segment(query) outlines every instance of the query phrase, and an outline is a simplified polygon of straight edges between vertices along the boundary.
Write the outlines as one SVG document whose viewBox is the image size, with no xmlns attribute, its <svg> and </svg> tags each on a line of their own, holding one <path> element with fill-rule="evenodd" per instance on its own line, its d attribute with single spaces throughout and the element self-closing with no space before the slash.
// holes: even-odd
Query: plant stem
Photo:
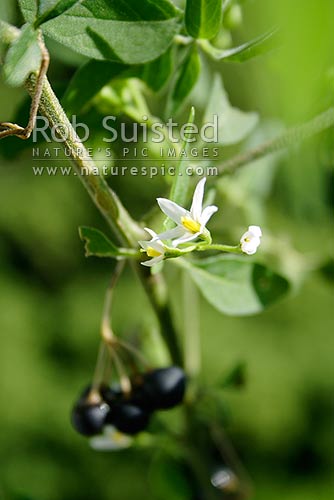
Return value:
<svg viewBox="0 0 334 500">
<path fill-rule="evenodd" d="M 98 172 L 97 168 L 91 160 L 86 149 L 76 134 L 63 109 L 53 91 L 47 79 L 45 77 L 39 108 L 40 112 L 47 118 L 50 127 L 54 127 L 57 136 L 62 142 L 63 147 L 71 152 L 71 160 L 81 180 L 94 202 L 106 219 L 112 228 L 115 235 L 122 244 L 128 246 L 135 246 L 139 237 L 143 236 L 141 228 L 134 222 L 122 204 L 114 191 L 110 188 L 105 180 Z M 25 85 L 30 95 L 34 96 L 36 81 L 36 74 L 32 73 L 28 78 Z"/>
<path fill-rule="evenodd" d="M 71 160 L 83 184 L 97 207 L 110 225 L 115 235 L 122 245 L 134 248 L 138 248 L 138 239 L 144 239 L 145 235 L 141 227 L 130 216 L 115 193 L 99 173 L 86 149 L 76 134 L 48 81 L 47 77 L 45 77 L 40 103 L 39 110 L 47 119 L 50 127 L 55 127 L 56 134 L 60 138 L 63 146 L 71 152 Z M 161 332 L 171 356 L 173 362 L 182 366 L 182 356 L 167 299 L 166 289 L 162 275 L 151 276 L 150 272 L 138 263 L 132 262 L 132 266 L 141 281 L 160 324 Z M 0 20 L 0 39 L 11 44 L 20 34 L 20 30 Z M 36 86 L 37 74 L 33 72 L 28 78 L 25 85 L 30 95 L 34 96 Z"/>
<path fill-rule="evenodd" d="M 113 295 L 114 289 L 124 269 L 125 262 L 123 261 L 118 262 L 114 271 L 111 277 L 110 282 L 106 291 L 103 312 L 101 324 L 101 331 L 102 339 L 107 342 L 112 342 L 114 335 L 111 325 L 111 311 Z"/>
<path fill-rule="evenodd" d="M 160 273 L 153 275 L 150 272 L 149 268 L 131 262 L 140 279 L 145 289 L 153 309 L 157 317 L 161 331 L 162 336 L 167 346 L 172 362 L 179 366 L 183 366 L 183 358 L 182 351 L 180 347 L 179 339 L 174 325 L 170 308 L 168 302 L 167 287 L 163 275 Z"/>
<path fill-rule="evenodd" d="M 84 185 L 97 207 L 109 223 L 115 234 L 123 245 L 137 247 L 139 239 L 145 239 L 141 228 L 130 216 L 115 193 L 100 174 L 96 174 L 96 168 L 83 145 L 78 138 L 48 81 L 45 79 L 39 110 L 49 121 L 51 127 L 58 125 L 57 134 L 63 141 L 63 147 L 71 151 L 71 159 Z M 150 273 L 145 274 L 141 265 L 136 263 L 133 267 L 140 278 L 149 297 L 151 303 L 160 322 L 162 333 L 172 357 L 173 361 L 182 364 L 182 356 L 178 348 L 177 335 L 174 328 L 166 298 L 157 300 L 160 293 L 157 289 L 157 277 L 151 277 Z M 35 88 L 36 74 L 31 74 L 25 85 L 32 96 Z M 160 284 L 163 280 L 162 276 L 159 276 Z"/>
<path fill-rule="evenodd" d="M 108 356 L 106 343 L 102 340 L 99 347 L 95 371 L 93 378 L 92 388 L 95 394 L 100 389 L 101 384 L 107 382 L 105 375 L 107 366 L 110 361 Z"/>
<path fill-rule="evenodd" d="M 334 108 L 329 108 L 329 109 L 303 124 L 296 126 L 290 128 L 277 137 L 266 142 L 258 146 L 253 149 L 237 155 L 225 161 L 219 165 L 219 174 L 220 176 L 233 173 L 235 171 L 239 168 L 246 165 L 255 160 L 272 153 L 294 146 L 298 143 L 303 141 L 329 128 L 334 125 Z"/>
<path fill-rule="evenodd" d="M 222 244 L 209 244 L 211 245 L 203 246 L 204 247 L 199 246 L 196 250 L 198 251 L 202 251 L 215 250 L 224 252 L 229 253 L 241 254 L 243 253 L 239 245 L 235 246 L 226 245 Z"/>
<path fill-rule="evenodd" d="M 183 290 L 183 317 L 184 339 L 185 367 L 186 373 L 191 377 L 196 378 L 199 374 L 201 367 L 201 355 L 200 332 L 200 312 L 198 292 L 188 273 L 186 271 L 182 272 Z"/>
</svg>

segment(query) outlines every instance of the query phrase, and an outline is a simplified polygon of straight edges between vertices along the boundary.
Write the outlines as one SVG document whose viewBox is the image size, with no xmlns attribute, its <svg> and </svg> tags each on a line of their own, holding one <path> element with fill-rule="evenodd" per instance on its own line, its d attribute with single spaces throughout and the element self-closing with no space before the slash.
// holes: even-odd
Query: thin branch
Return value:
<svg viewBox="0 0 334 500">
<path fill-rule="evenodd" d="M 265 156 L 293 146 L 333 126 L 334 124 L 334 108 L 329 108 L 329 109 L 307 122 L 301 125 L 292 127 L 285 131 L 281 135 L 262 144 L 253 149 L 237 155 L 221 163 L 219 167 L 219 175 L 231 174 L 239 168 L 255 160 Z"/>
<path fill-rule="evenodd" d="M 111 309 L 112 305 L 113 293 L 115 287 L 124 269 L 125 265 L 125 260 L 118 262 L 114 271 L 112 275 L 105 295 L 105 299 L 101 324 L 101 331 L 102 339 L 106 342 L 113 342 L 114 333 L 113 333 L 111 325 Z"/>
<path fill-rule="evenodd" d="M 126 372 L 126 370 L 121 359 L 115 350 L 114 346 L 107 342 L 107 346 L 109 350 L 111 356 L 114 362 L 114 365 L 119 378 L 120 385 L 122 390 L 122 393 L 126 395 L 130 394 L 131 390 L 131 382 Z"/>
<path fill-rule="evenodd" d="M 91 390 L 88 396 L 88 399 L 93 402 L 100 402 L 101 400 L 100 389 L 102 384 L 107 382 L 106 378 L 106 374 L 110 361 L 109 355 L 106 343 L 102 340 L 100 343 L 93 379 Z"/>
<path fill-rule="evenodd" d="M 146 368 L 150 368 L 150 365 L 143 354 L 135 347 L 130 343 L 126 341 L 122 340 L 118 338 L 117 341 L 117 346 L 121 347 L 122 348 L 129 353 L 135 358 Z"/>
</svg>

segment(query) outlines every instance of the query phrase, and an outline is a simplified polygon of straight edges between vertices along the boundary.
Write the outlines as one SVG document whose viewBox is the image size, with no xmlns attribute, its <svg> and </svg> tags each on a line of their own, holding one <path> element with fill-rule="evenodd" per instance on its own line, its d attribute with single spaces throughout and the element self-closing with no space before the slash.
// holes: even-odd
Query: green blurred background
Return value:
<svg viewBox="0 0 334 500">
<path fill-rule="evenodd" d="M 1 142 L 0 191 L 0 325 L 1 337 L 0 360 L 1 371 L 0 450 L 0 498 L 19 500 L 89 500 L 124 499 L 181 500 L 187 498 L 177 486 L 178 476 L 169 472 L 167 480 L 176 486 L 167 492 L 165 473 L 157 471 L 158 450 L 132 449 L 115 453 L 96 453 L 69 425 L 69 412 L 79 390 L 90 381 L 96 358 L 99 324 L 104 292 L 113 263 L 85 257 L 77 229 L 79 225 L 91 225 L 107 230 L 102 219 L 75 177 L 35 177 L 32 172 L 31 144 L 22 146 L 20 139 L 12 138 Z M 210 385 L 239 361 L 247 362 L 247 386 L 241 391 L 224 391 L 221 396 L 229 414 L 228 431 L 255 484 L 254 500 L 329 500 L 333 491 L 333 391 L 334 387 L 333 292 L 333 265 L 330 259 L 333 242 L 331 208 L 333 197 L 334 133 L 331 129 L 274 160 L 254 165 L 237 176 L 217 182 L 217 201 L 224 215 L 213 222 L 213 230 L 220 236 L 230 235 L 232 225 L 237 233 L 255 218 L 264 229 L 264 252 L 285 270 L 294 273 L 300 283 L 289 297 L 261 315 L 248 318 L 226 318 L 201 301 L 201 321 L 203 356 L 203 380 Z M 294 124 L 309 118 L 333 104 L 334 76 L 333 50 L 334 14 L 331 0 L 282 2 L 251 0 L 243 3 L 243 22 L 232 34 L 234 43 L 245 41 L 275 25 L 281 26 L 284 37 L 281 49 L 242 65 L 215 65 L 205 68 L 204 80 L 209 82 L 213 71 L 220 71 L 232 103 L 244 110 L 259 111 L 266 131 L 275 124 Z M 122 280 L 117 294 L 114 321 L 115 331 L 125 336 L 150 330 L 154 321 L 142 291 L 129 273 Z M 133 214 L 140 217 L 163 188 L 163 181 L 128 177 L 112 181 Z M 81 59 L 53 43 L 49 43 L 52 59 L 50 78 L 60 94 Z M 0 119 L 11 119 L 26 98 L 24 91 L 6 87 L 0 82 Z M 14 0 L 1 1 L 0 18 L 21 24 Z M 151 357 L 158 356 L 160 365 L 166 361 L 158 340 L 149 338 Z M 203 101 L 202 82 L 193 93 L 193 100 Z M 179 291 L 173 285 L 173 303 L 178 314 Z"/>
</svg>

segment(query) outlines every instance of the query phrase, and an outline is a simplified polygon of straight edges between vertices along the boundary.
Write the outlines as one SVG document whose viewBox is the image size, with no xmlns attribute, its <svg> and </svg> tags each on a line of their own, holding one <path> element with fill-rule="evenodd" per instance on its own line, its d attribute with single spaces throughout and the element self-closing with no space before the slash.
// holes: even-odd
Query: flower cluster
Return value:
<svg viewBox="0 0 334 500">
<path fill-rule="evenodd" d="M 205 227 L 213 214 L 217 212 L 218 208 L 214 205 L 210 205 L 203 208 L 204 189 L 206 178 L 202 178 L 198 183 L 195 189 L 190 210 L 185 209 L 173 201 L 165 198 L 158 198 L 157 201 L 162 212 L 170 218 L 175 223 L 175 227 L 171 229 L 158 234 L 151 229 L 145 228 L 152 240 L 143 241 L 139 241 L 142 251 L 146 253 L 150 259 L 141 263 L 145 266 L 152 267 L 168 257 L 175 257 L 196 249 L 201 245 L 201 249 L 216 249 L 219 245 L 211 245 L 212 241 L 210 231 Z M 239 247 L 228 247 L 222 244 L 221 246 L 224 251 L 242 252 L 251 255 L 255 253 L 259 245 L 262 234 L 261 230 L 259 226 L 249 226 L 248 230 L 241 236 Z M 190 247 L 186 244 L 197 241 L 197 243 Z"/>
</svg>

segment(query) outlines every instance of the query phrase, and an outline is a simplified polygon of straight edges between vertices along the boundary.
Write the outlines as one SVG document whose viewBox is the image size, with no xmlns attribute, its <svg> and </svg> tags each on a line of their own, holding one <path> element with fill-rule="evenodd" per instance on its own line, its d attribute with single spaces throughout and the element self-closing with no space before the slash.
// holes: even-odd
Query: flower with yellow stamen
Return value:
<svg viewBox="0 0 334 500">
<path fill-rule="evenodd" d="M 249 255 L 252 255 L 256 253 L 257 249 L 261 242 L 260 238 L 262 237 L 262 232 L 260 227 L 252 225 L 253 226 L 249 226 L 248 231 L 245 232 L 242 236 L 240 240 L 240 242 L 241 250 L 245 253 Z"/>
<path fill-rule="evenodd" d="M 145 231 L 153 238 L 149 241 L 138 241 L 143 250 L 151 260 L 146 261 L 141 264 L 145 266 L 151 267 L 156 264 L 157 264 L 163 260 L 165 256 L 165 246 L 160 240 L 155 232 L 149 228 L 145 228 Z"/>
<path fill-rule="evenodd" d="M 176 247 L 180 244 L 195 240 L 196 239 L 204 234 L 209 234 L 206 228 L 207 223 L 211 217 L 218 209 L 217 207 L 213 205 L 203 208 L 204 186 L 207 178 L 203 178 L 198 183 L 195 189 L 191 206 L 190 211 L 185 209 L 174 202 L 165 198 L 158 198 L 157 200 L 160 207 L 163 212 L 176 223 L 176 227 L 157 235 L 157 239 L 162 240 L 167 240 L 171 239 L 173 247 Z"/>
</svg>

